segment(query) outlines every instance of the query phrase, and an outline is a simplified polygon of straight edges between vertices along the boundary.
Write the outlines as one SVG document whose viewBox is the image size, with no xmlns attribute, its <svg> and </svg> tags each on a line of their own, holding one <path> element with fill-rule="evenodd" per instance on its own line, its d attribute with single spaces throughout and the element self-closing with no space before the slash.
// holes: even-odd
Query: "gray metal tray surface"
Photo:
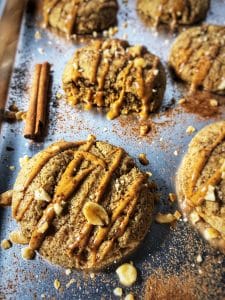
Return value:
<svg viewBox="0 0 225 300">
<path fill-rule="evenodd" d="M 84 139 L 90 134 L 94 134 L 99 140 L 103 140 L 124 148 L 136 161 L 142 170 L 151 171 L 154 179 L 159 187 L 160 199 L 157 209 L 166 212 L 177 208 L 168 204 L 168 194 L 175 191 L 174 179 L 180 162 L 193 135 L 186 135 L 186 128 L 191 125 L 198 131 L 207 124 L 225 117 L 225 99 L 221 97 L 220 114 L 210 118 L 204 118 L 196 114 L 188 113 L 178 104 L 178 100 L 187 92 L 187 88 L 181 83 L 176 83 L 171 75 L 166 63 L 170 47 L 176 35 L 164 27 L 160 27 L 157 31 L 148 26 L 137 13 L 135 1 L 125 1 L 119 0 L 120 7 L 118 18 L 118 32 L 115 37 L 122 38 L 126 37 L 130 44 L 143 44 L 152 52 L 160 57 L 167 71 L 167 87 L 163 103 L 158 113 L 151 116 L 153 120 L 153 130 L 145 137 L 140 137 L 139 132 L 140 123 L 135 116 L 121 117 L 109 122 L 103 113 L 95 111 L 86 111 L 68 106 L 63 99 L 57 99 L 57 92 L 63 93 L 61 89 L 61 77 L 65 64 L 77 48 L 85 44 L 87 40 L 80 43 L 67 40 L 50 31 L 42 29 L 39 25 L 39 17 L 35 8 L 35 1 L 29 1 L 23 16 L 20 35 L 14 67 L 10 83 L 6 108 L 14 101 L 21 110 L 27 110 L 33 69 L 36 63 L 47 61 L 52 65 L 52 73 L 48 131 L 43 142 L 37 143 L 24 139 L 23 134 L 24 122 L 11 123 L 3 122 L 0 139 L 1 169 L 0 192 L 11 189 L 19 170 L 19 158 L 25 155 L 32 156 L 54 141 L 63 139 L 71 141 Z M 15 245 L 7 251 L 0 250 L 0 299 L 114 299 L 113 289 L 118 286 L 122 287 L 124 294 L 133 293 L 136 299 L 141 299 L 145 280 L 149 276 L 161 270 L 169 274 L 179 274 L 185 272 L 193 277 L 199 288 L 198 299 L 224 299 L 225 289 L 224 267 L 225 263 L 224 256 L 209 246 L 191 227 L 185 220 L 181 219 L 174 228 L 167 225 L 153 224 L 144 242 L 135 254 L 126 261 L 132 261 L 138 270 L 138 281 L 130 288 L 125 288 L 121 286 L 115 272 L 116 265 L 102 272 L 92 275 L 73 270 L 70 275 L 66 275 L 63 268 L 50 264 L 38 255 L 34 260 L 26 261 L 21 258 L 21 246 Z M 225 0 L 213 0 L 205 22 L 225 25 Z M 7 238 L 10 232 L 18 226 L 12 219 L 10 208 L 0 208 L 0 240 Z M 142 167 L 137 158 L 140 153 L 146 153 L 150 163 L 147 167 Z M 61 288 L 57 291 L 52 284 L 56 278 L 61 282 Z M 200 264 L 195 261 L 198 254 L 202 255 L 204 261 Z M 37 29 L 41 34 L 41 39 L 34 38 Z M 66 284 L 73 278 L 73 284 L 66 288 Z M 123 25 L 127 21 L 127 28 Z"/>
</svg>

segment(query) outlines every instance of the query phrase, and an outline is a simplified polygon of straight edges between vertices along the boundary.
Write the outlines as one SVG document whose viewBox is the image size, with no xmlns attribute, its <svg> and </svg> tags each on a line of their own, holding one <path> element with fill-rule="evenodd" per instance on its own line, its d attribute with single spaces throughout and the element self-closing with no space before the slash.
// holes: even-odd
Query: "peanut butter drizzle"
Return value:
<svg viewBox="0 0 225 300">
<path fill-rule="evenodd" d="M 156 76 L 154 75 L 153 70 L 157 68 L 158 66 L 159 61 L 158 57 L 155 57 L 153 62 L 153 66 L 151 70 L 151 76 L 149 85 L 146 88 L 145 82 L 143 78 L 143 73 L 142 75 L 143 70 L 139 69 L 138 72 L 137 80 L 139 87 L 137 88 L 137 92 L 141 95 L 140 96 L 142 102 L 142 106 L 141 108 L 140 117 L 143 119 L 147 119 L 149 114 L 149 112 L 150 102 L 152 98 L 153 90 L 152 92 L 154 85 Z"/>
<path fill-rule="evenodd" d="M 145 177 L 142 173 L 133 183 L 129 188 L 125 196 L 120 201 L 120 202 L 117 207 L 114 211 L 112 215 L 111 221 L 109 226 L 105 228 L 100 227 L 92 244 L 91 247 L 93 249 L 94 253 L 100 248 L 112 226 L 127 206 L 128 204 L 129 206 L 127 212 L 115 234 L 113 238 L 105 242 L 107 246 L 104 250 L 101 257 L 97 257 L 98 260 L 101 261 L 112 247 L 115 240 L 123 235 L 126 229 L 129 222 L 130 218 L 134 211 L 138 200 L 138 196 L 140 191 L 142 187 L 143 182 L 146 180 L 146 175 Z"/>
<path fill-rule="evenodd" d="M 206 163 L 213 151 L 225 138 L 225 129 L 223 129 L 222 128 L 221 133 L 218 137 L 214 142 L 214 143 L 210 145 L 210 148 L 206 148 L 201 150 L 198 155 L 199 155 L 199 159 L 198 160 L 195 164 L 195 169 L 192 176 L 190 184 L 190 187 L 187 192 L 187 198 L 190 199 L 193 195 L 194 189 L 196 185 L 198 179 Z"/>
<path fill-rule="evenodd" d="M 72 6 L 73 6 L 72 10 L 69 16 L 72 18 L 69 21 L 68 19 L 65 26 L 66 32 L 67 34 L 71 35 L 73 31 L 74 26 L 76 22 L 78 11 L 81 0 L 73 0 Z"/>
<path fill-rule="evenodd" d="M 32 234 L 29 245 L 31 249 L 35 250 L 39 248 L 45 236 L 47 230 L 43 232 L 40 231 L 40 229 L 43 224 L 47 224 L 47 229 L 51 224 L 56 215 L 54 208 L 54 204 L 59 204 L 63 208 L 65 204 L 77 190 L 84 179 L 98 166 L 103 167 L 104 169 L 105 165 L 104 161 L 97 157 L 93 154 L 83 151 L 75 151 L 74 158 L 69 164 L 62 176 L 56 188 L 54 196 L 52 201 L 47 207 L 43 213 L 43 215 L 39 221 L 36 228 Z M 91 162 L 93 165 L 86 169 L 75 175 L 74 174 L 84 159 Z"/>
<path fill-rule="evenodd" d="M 218 170 L 216 170 L 212 176 L 205 184 L 201 185 L 195 194 L 190 199 L 192 203 L 196 206 L 201 205 L 204 201 L 204 197 L 206 196 L 208 189 L 209 185 L 215 186 L 219 184 L 219 183 L 222 179 L 222 170 L 220 169 Z"/>
<path fill-rule="evenodd" d="M 191 91 L 195 91 L 204 81 L 217 55 L 219 50 L 219 45 L 215 45 L 213 46 L 212 46 L 210 50 L 209 49 L 210 54 L 201 57 L 196 68 L 196 72 L 192 79 L 192 81 L 190 89 Z"/>
<path fill-rule="evenodd" d="M 112 105 L 108 113 L 107 114 L 107 118 L 111 120 L 112 119 L 116 118 L 119 114 L 119 112 L 123 103 L 126 89 L 126 85 L 128 74 L 129 76 L 130 71 L 133 66 L 133 62 L 129 62 L 127 66 L 123 71 L 124 73 L 123 80 L 122 89 L 119 96 L 118 100 L 115 101 Z"/>
<path fill-rule="evenodd" d="M 97 42 L 96 40 L 95 46 L 96 46 L 95 50 L 96 50 L 98 54 L 96 59 L 94 63 L 93 64 L 91 72 L 90 82 L 94 84 L 96 83 L 97 75 L 98 66 L 99 66 L 101 59 L 102 55 L 101 50 L 102 45 L 102 41 L 98 40 Z"/>
<path fill-rule="evenodd" d="M 104 175 L 99 185 L 98 189 L 96 193 L 96 197 L 94 200 L 95 203 L 99 203 L 104 193 L 113 174 L 118 167 L 122 158 L 124 151 L 120 148 L 116 150 L 116 156 L 114 160 L 108 170 Z M 69 249 L 68 254 L 72 256 L 72 252 L 77 248 L 79 248 L 78 254 L 80 254 L 83 250 L 87 243 L 89 238 L 89 235 L 94 226 L 90 224 L 86 223 L 85 224 L 81 230 L 81 231 L 76 238 L 75 236 L 75 242 L 69 245 L 68 248 Z"/>
<path fill-rule="evenodd" d="M 97 79 L 98 83 L 98 87 L 96 92 L 94 101 L 96 104 L 96 105 L 100 107 L 104 105 L 104 103 L 103 99 L 104 93 L 103 88 L 104 90 L 105 79 L 108 73 L 109 69 L 110 66 L 108 62 L 106 63 L 105 63 L 104 67 L 100 75 Z"/>
<path fill-rule="evenodd" d="M 60 145 L 55 146 L 55 145 L 52 146 L 48 149 L 44 151 L 40 157 L 35 163 L 29 175 L 30 176 L 24 178 L 24 182 L 22 184 L 22 188 L 21 193 L 22 191 L 24 195 L 26 193 L 25 192 L 31 183 L 47 162 L 52 158 L 58 154 L 64 151 L 73 147 L 77 147 L 85 143 L 86 142 L 71 143 L 73 142 L 61 142 Z M 17 214 L 19 208 L 21 204 L 21 202 L 19 199 L 16 204 L 16 201 L 13 208 L 13 216 L 17 221 L 21 220 L 24 214 L 32 201 L 32 198 L 25 206 L 23 202 L 24 208 L 19 210 L 21 211 Z"/>
</svg>

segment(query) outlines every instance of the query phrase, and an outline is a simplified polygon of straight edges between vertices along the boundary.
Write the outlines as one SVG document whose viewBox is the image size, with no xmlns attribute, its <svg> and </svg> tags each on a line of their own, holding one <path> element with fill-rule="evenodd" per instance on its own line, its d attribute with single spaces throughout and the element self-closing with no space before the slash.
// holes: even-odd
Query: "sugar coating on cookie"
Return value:
<svg viewBox="0 0 225 300">
<path fill-rule="evenodd" d="M 218 248 L 225 254 L 225 167 L 225 121 L 220 122 L 211 124 L 202 129 L 192 140 L 189 146 L 188 151 L 183 160 L 178 172 L 177 179 L 177 189 L 181 208 L 192 224 L 200 231 L 204 238 L 210 242 L 214 247 Z"/>
<path fill-rule="evenodd" d="M 89 34 L 95 31 L 102 31 L 116 24 L 116 20 L 118 5 L 116 0 L 51 0 L 44 0 L 43 5 L 43 19 L 45 26 L 49 26 L 63 32 L 68 35 L 77 34 Z"/>
<path fill-rule="evenodd" d="M 225 26 L 205 25 L 204 26 L 191 28 L 180 34 L 173 44 L 170 54 L 169 63 L 172 68 L 180 79 L 187 82 L 191 85 L 191 90 L 194 91 L 199 88 L 202 88 L 208 91 L 220 94 L 225 94 Z"/>
<path fill-rule="evenodd" d="M 147 118 L 151 112 L 155 111 L 159 106 L 163 98 L 166 82 L 166 78 L 164 69 L 158 57 L 148 52 L 146 48 L 140 45 L 130 46 L 126 41 L 115 39 L 110 39 L 105 41 L 96 40 L 84 47 L 77 50 L 71 60 L 67 64 L 63 76 L 63 86 L 67 96 L 67 100 L 72 106 L 82 102 L 85 108 L 89 109 L 93 107 L 105 107 L 108 111 L 107 115 L 108 119 L 113 119 L 121 114 L 127 114 L 131 112 L 135 112 L 139 114 L 141 118 Z"/>
<path fill-rule="evenodd" d="M 43 257 L 56 264 L 69 268 L 75 268 L 89 270 L 98 270 L 131 254 L 138 246 L 146 235 L 151 222 L 155 196 L 155 186 L 148 179 L 148 175 L 142 172 L 135 166 L 134 162 L 123 149 L 106 143 L 91 139 L 83 142 L 58 142 L 50 146 L 36 155 L 23 166 L 18 176 L 14 186 L 12 205 L 13 216 L 20 225 L 23 234 L 29 241 L 29 249 L 38 251 Z"/>
<path fill-rule="evenodd" d="M 137 0 L 137 7 L 140 12 L 146 16 L 154 20 L 155 25 L 162 23 L 169 24 L 173 29 L 176 25 L 180 24 L 184 25 L 188 25 L 196 23 L 205 18 L 209 5 L 209 0 L 177 0 L 176 1 L 172 0 Z"/>
</svg>

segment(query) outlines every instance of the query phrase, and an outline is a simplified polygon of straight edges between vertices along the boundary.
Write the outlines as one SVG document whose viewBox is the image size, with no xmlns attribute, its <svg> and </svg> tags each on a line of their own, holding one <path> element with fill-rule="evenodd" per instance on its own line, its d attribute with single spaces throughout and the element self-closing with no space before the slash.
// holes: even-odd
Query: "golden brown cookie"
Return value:
<svg viewBox="0 0 225 300">
<path fill-rule="evenodd" d="M 202 25 L 204 26 L 191 28 L 180 34 L 173 44 L 168 62 L 179 78 L 191 84 L 191 90 L 193 91 L 198 88 L 202 88 L 208 91 L 220 94 L 225 94 L 225 26 L 207 25 Z"/>
<path fill-rule="evenodd" d="M 166 82 L 166 77 L 164 69 L 158 57 L 150 53 L 142 45 L 131 46 L 125 41 L 114 39 L 104 41 L 96 40 L 84 47 L 76 51 L 73 57 L 66 66 L 63 76 L 63 86 L 66 93 L 68 102 L 72 105 L 79 103 L 85 104 L 85 108 L 89 109 L 94 106 L 107 108 L 108 111 L 107 118 L 112 119 L 122 114 L 127 114 L 131 112 L 137 112 L 143 118 L 147 118 L 150 112 L 155 111 L 159 106 L 163 98 Z"/>
<path fill-rule="evenodd" d="M 193 139 L 189 146 L 188 151 L 183 160 L 177 176 L 177 189 L 181 208 L 190 221 L 213 246 L 218 248 L 225 253 L 225 121 L 211 124 L 202 129 Z"/>
<path fill-rule="evenodd" d="M 44 0 L 43 7 L 43 16 L 45 25 L 56 29 L 69 35 L 74 34 L 87 34 L 91 33 L 95 31 L 102 31 L 116 24 L 116 20 L 118 5 L 116 0 Z"/>
<path fill-rule="evenodd" d="M 177 1 L 171 0 L 137 0 L 137 7 L 140 12 L 146 16 L 151 18 L 157 26 L 160 23 L 169 24 L 173 29 L 177 24 L 186 25 L 190 25 L 196 23 L 205 18 L 209 5 L 209 0 L 175 0 Z"/>
<path fill-rule="evenodd" d="M 87 141 L 74 143 L 61 141 L 50 146 L 36 155 L 23 166 L 18 176 L 14 187 L 12 205 L 13 216 L 20 225 L 24 237 L 29 239 L 29 249 L 36 250 L 45 258 L 52 262 L 65 267 L 89 270 L 99 270 L 131 254 L 138 246 L 145 236 L 150 226 L 155 196 L 154 185 L 148 182 L 148 176 L 137 168 L 132 160 L 124 150 L 106 143 L 91 139 Z"/>
</svg>

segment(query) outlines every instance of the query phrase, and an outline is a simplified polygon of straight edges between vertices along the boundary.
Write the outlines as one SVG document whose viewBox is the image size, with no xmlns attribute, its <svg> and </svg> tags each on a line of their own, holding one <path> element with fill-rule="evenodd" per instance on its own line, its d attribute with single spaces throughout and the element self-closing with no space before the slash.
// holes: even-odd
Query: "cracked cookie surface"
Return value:
<svg viewBox="0 0 225 300">
<path fill-rule="evenodd" d="M 94 106 L 108 109 L 107 119 L 113 119 L 117 117 L 121 114 L 127 114 L 131 112 L 135 112 L 139 114 L 141 118 L 146 118 L 160 106 L 164 94 L 166 83 L 166 77 L 164 69 L 158 57 L 147 51 L 145 47 L 137 45 L 131 47 L 126 41 L 115 39 L 103 41 L 97 40 L 92 42 L 87 46 L 76 51 L 73 57 L 67 64 L 63 74 L 63 86 L 67 96 L 67 100 L 72 106 L 82 102 L 87 110 Z"/>
</svg>

